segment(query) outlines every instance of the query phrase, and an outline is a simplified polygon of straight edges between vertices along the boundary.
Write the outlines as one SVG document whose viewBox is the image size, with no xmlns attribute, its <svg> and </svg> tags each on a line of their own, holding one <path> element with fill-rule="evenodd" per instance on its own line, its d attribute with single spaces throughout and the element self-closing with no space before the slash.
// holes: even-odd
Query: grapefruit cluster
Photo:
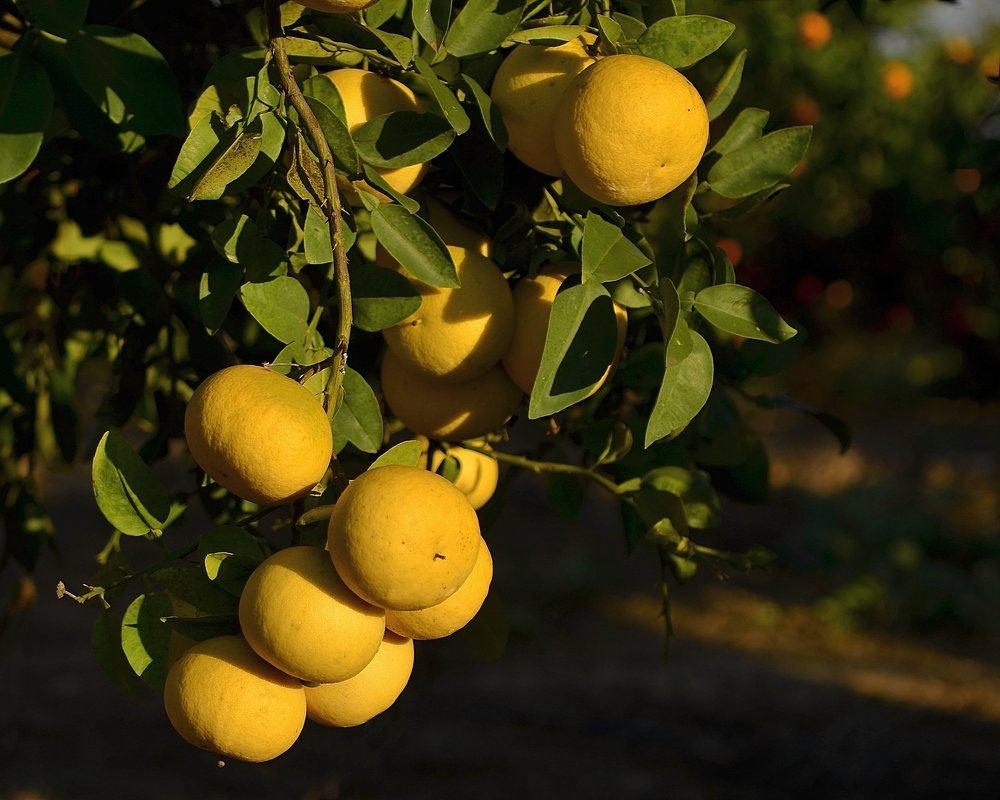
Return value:
<svg viewBox="0 0 1000 800">
<path fill-rule="evenodd" d="M 684 182 L 696 170 L 708 142 L 709 121 L 705 103 L 693 85 L 681 73 L 660 61 L 640 55 L 622 54 L 600 58 L 593 53 L 594 36 L 586 34 L 559 46 L 516 45 L 500 66 L 492 83 L 491 97 L 500 110 L 509 134 L 508 148 L 522 162 L 546 175 L 568 177 L 576 186 L 597 201 L 614 206 L 630 206 L 657 200 Z"/>
<path fill-rule="evenodd" d="M 414 640 L 439 639 L 464 627 L 482 607 L 492 581 L 493 561 L 482 534 L 473 500 L 458 485 L 422 466 L 390 465 L 369 469 L 349 483 L 335 504 L 329 519 L 326 547 L 300 545 L 277 550 L 252 571 L 239 599 L 240 634 L 207 639 L 172 653 L 164 690 L 165 711 L 174 728 L 191 744 L 229 758 L 258 762 L 276 758 L 293 745 L 308 719 L 325 726 L 359 726 L 389 708 L 406 688 L 414 663 Z M 310 491 L 324 476 L 331 457 L 330 424 L 320 402 L 298 382 L 262 367 L 236 366 L 218 372 L 198 386 L 187 408 L 185 424 L 191 454 L 206 473 L 240 498 L 285 503 Z M 473 479 L 466 488 L 478 502 L 493 490 Z M 491 480 L 490 470 L 477 463 L 478 471 Z"/>
</svg>

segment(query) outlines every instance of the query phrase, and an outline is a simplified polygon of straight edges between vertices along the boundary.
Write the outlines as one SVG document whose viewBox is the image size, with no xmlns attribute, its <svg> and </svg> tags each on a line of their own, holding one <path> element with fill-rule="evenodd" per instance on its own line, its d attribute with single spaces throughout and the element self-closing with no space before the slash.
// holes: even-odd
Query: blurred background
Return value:
<svg viewBox="0 0 1000 800">
<path fill-rule="evenodd" d="M 724 53 L 750 48 L 740 92 L 726 119 L 749 105 L 771 110 L 770 127 L 814 125 L 812 146 L 791 187 L 751 216 L 714 223 L 741 282 L 761 291 L 805 334 L 779 350 L 773 374 L 748 390 L 788 397 L 844 421 L 851 434 L 848 450 L 807 414 L 740 405 L 765 444 L 757 480 L 746 479 L 723 503 L 726 547 L 764 543 L 778 558 L 768 570 L 718 579 L 707 572 L 672 592 L 674 631 L 667 656 L 656 565 L 646 553 L 625 554 L 616 508 L 594 490 L 561 514 L 548 502 L 545 480 L 509 473 L 504 495 L 486 508 L 502 607 L 491 611 L 510 622 L 506 643 L 485 624 L 418 650 L 416 675 L 396 707 L 360 731 L 307 730 L 302 743 L 272 765 L 216 767 L 213 757 L 190 749 L 169 729 L 156 697 L 125 698 L 102 674 L 89 648 L 91 613 L 55 596 L 55 582 L 85 583 L 106 528 L 92 502 L 86 463 L 46 473 L 41 497 L 56 532 L 31 575 L 14 562 L 0 574 L 0 799 L 171 797 L 378 798 L 553 796 L 647 798 L 814 797 L 1000 797 L 1000 114 L 1000 5 L 993 0 L 838 0 L 819 17 L 808 0 L 689 0 L 688 12 L 724 15 L 738 26 Z M 93 159 L 91 170 L 45 208 L 27 206 L 12 192 L 0 193 L 0 314 L 14 314 L 26 282 L 10 264 L 43 245 L 70 254 L 96 232 L 97 190 L 119 166 Z M 143 32 L 173 63 L 170 4 L 150 2 Z M 711 86 L 726 61 L 710 59 L 691 74 L 697 86 Z M 211 54 L 190 53 L 190 83 L 197 89 Z M 205 35 L 227 41 L 222 27 Z"/>
</svg>

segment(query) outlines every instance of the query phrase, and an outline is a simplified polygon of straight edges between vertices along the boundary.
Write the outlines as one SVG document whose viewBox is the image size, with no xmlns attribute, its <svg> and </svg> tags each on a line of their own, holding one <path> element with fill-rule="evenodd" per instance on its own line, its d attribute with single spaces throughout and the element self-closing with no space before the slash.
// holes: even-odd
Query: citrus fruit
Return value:
<svg viewBox="0 0 1000 800">
<path fill-rule="evenodd" d="M 386 612 L 386 626 L 395 633 L 413 639 L 425 640 L 442 638 L 452 634 L 469 623 L 480 609 L 488 593 L 493 574 L 493 562 L 485 541 L 480 537 L 479 553 L 473 570 L 456 592 L 437 605 L 424 609 L 409 611 L 390 610 Z"/>
<path fill-rule="evenodd" d="M 284 753 L 298 738 L 306 719 L 306 701 L 302 684 L 261 659 L 240 636 L 220 636 L 200 642 L 183 654 L 167 673 L 164 689 L 164 705 L 169 720 L 178 733 L 190 744 L 220 755 L 250 762 L 268 761 Z"/>
<path fill-rule="evenodd" d="M 563 282 L 569 275 L 579 271 L 579 266 L 571 263 L 549 265 L 536 276 L 519 280 L 513 290 L 515 313 L 514 336 L 502 359 L 503 368 L 519 388 L 530 396 L 541 363 L 550 315 L 556 294 Z M 627 325 L 627 310 L 616 302 L 614 306 L 617 328 L 616 362 L 623 346 Z M 597 390 L 610 373 L 613 362 L 593 389 L 591 394 Z"/>
<path fill-rule="evenodd" d="M 307 715 L 310 720 L 322 725 L 338 727 L 351 727 L 363 724 L 390 707 L 403 691 L 410 677 L 414 661 L 414 647 L 412 639 L 401 637 L 387 630 L 382 643 L 372 661 L 356 676 L 343 681 L 305 688 Z"/>
<path fill-rule="evenodd" d="M 809 49 L 819 49 L 827 45 L 832 36 L 832 27 L 828 17 L 823 13 L 816 11 L 805 11 L 796 18 L 796 34 L 802 45 Z"/>
<path fill-rule="evenodd" d="M 885 93 L 891 100 L 903 100 L 911 94 L 914 87 L 914 80 L 912 70 L 904 61 L 892 60 L 883 65 L 882 78 L 882 85 Z"/>
<path fill-rule="evenodd" d="M 274 553 L 257 566 L 247 582 L 239 603 L 240 626 L 247 641 L 260 656 L 279 669 L 304 681 L 323 683 L 343 680 L 357 674 L 373 657 L 381 642 L 384 629 L 384 611 L 364 601 L 349 590 L 334 568 L 327 552 L 320 547 L 294 546 Z"/>
<path fill-rule="evenodd" d="M 499 475 L 499 467 L 496 459 L 477 451 L 458 446 L 451 446 L 446 453 L 440 449 L 435 449 L 428 465 L 426 449 L 422 454 L 420 465 L 428 467 L 431 471 L 441 473 L 441 466 L 447 457 L 453 458 L 457 464 L 458 473 L 453 482 L 466 496 L 473 508 L 477 510 L 483 507 L 493 495 L 497 487 Z M 485 447 L 485 442 L 477 441 L 476 444 Z"/>
<path fill-rule="evenodd" d="M 697 167 L 708 141 L 708 115 L 704 102 L 693 85 L 680 72 L 654 59 L 639 55 L 624 54 L 605 57 L 573 78 L 556 106 L 553 118 L 556 150 L 568 178 L 587 195 L 600 202 L 618 206 L 645 203 L 663 196 L 686 180 Z"/>
<path fill-rule="evenodd" d="M 216 482 L 240 498 L 264 505 L 286 503 L 305 494 L 320 481 L 329 465 L 333 448 L 331 428 L 325 410 L 311 391 L 295 381 L 264 367 L 241 365 L 223 369 L 210 376 L 195 390 L 186 408 L 184 426 L 188 448 L 197 464 Z"/>
<path fill-rule="evenodd" d="M 336 14 L 346 14 L 366 8 L 378 0 L 293 0 L 298 4 L 312 9 L 327 13 Z"/>
<path fill-rule="evenodd" d="M 538 171 L 551 176 L 560 176 L 562 171 L 553 136 L 554 110 L 562 94 L 573 78 L 596 61 L 597 57 L 588 53 L 586 47 L 594 43 L 596 36 L 586 34 L 561 45 L 547 46 L 519 44 L 510 51 L 496 72 L 491 89 L 491 98 L 501 112 L 508 135 L 508 148 L 519 160 Z"/>
<path fill-rule="evenodd" d="M 396 80 L 357 68 L 341 68 L 324 73 L 336 88 L 341 99 L 349 132 L 354 135 L 363 124 L 378 116 L 397 111 L 423 112 L 424 106 L 408 87 Z M 410 191 L 419 183 L 427 169 L 426 163 L 396 168 L 378 168 L 378 172 L 393 189 L 404 194 Z"/>
<path fill-rule="evenodd" d="M 421 306 L 401 323 L 382 331 L 390 350 L 410 368 L 449 382 L 460 381 L 479 376 L 495 365 L 509 344 L 513 333 L 513 302 L 509 286 L 498 266 L 491 260 L 472 250 L 448 246 L 461 286 L 457 288 L 434 287 L 412 279 L 421 296 Z"/>
<path fill-rule="evenodd" d="M 472 570 L 477 558 L 480 534 L 478 518 L 464 494 L 445 478 L 415 466 L 390 465 L 369 470 L 350 483 L 336 503 L 328 526 L 328 548 L 334 565 L 346 584 L 358 595 L 373 604 L 384 608 L 411 610 L 435 605 L 454 593 Z"/>
<path fill-rule="evenodd" d="M 523 394 L 497 363 L 478 377 L 456 383 L 447 383 L 410 368 L 390 350 L 386 350 L 381 367 L 381 387 L 386 404 L 391 412 L 408 428 L 414 432 L 434 439 L 461 440 L 480 437 L 502 426 L 516 412 Z"/>
<path fill-rule="evenodd" d="M 975 55 L 975 45 L 967 37 L 960 35 L 953 35 L 945 38 L 944 43 L 944 48 L 948 57 L 953 63 L 961 65 L 967 64 L 971 62 Z"/>
</svg>

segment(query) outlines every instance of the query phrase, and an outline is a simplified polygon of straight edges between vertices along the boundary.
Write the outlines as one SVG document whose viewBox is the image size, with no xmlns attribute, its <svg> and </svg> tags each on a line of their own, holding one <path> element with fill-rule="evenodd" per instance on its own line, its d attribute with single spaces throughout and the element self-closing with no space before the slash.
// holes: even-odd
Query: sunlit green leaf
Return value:
<svg viewBox="0 0 1000 800">
<path fill-rule="evenodd" d="M 739 148 L 728 152 L 713 165 L 708 174 L 708 183 L 713 191 L 725 197 L 736 199 L 748 196 L 771 187 L 790 174 L 803 158 L 810 142 L 812 129 L 809 125 L 775 131 Z"/>
<path fill-rule="evenodd" d="M 348 367 L 345 373 L 343 383 L 344 398 L 333 420 L 333 434 L 337 453 L 348 443 L 352 443 L 362 452 L 375 453 L 382 447 L 383 423 L 378 400 L 370 386 L 360 374 Z"/>
<path fill-rule="evenodd" d="M 716 119 L 728 109 L 740 86 L 747 54 L 747 50 L 743 49 L 732 61 L 706 98 L 706 105 L 710 121 Z"/>
<path fill-rule="evenodd" d="M 784 341 L 795 335 L 796 330 L 787 324 L 764 297 L 750 288 L 734 284 L 723 284 L 705 288 L 698 292 L 694 299 L 694 309 L 713 325 L 721 330 L 751 339 L 757 339 L 777 343 Z"/>
<path fill-rule="evenodd" d="M 452 257 L 440 237 L 426 221 L 400 206 L 389 204 L 382 204 L 371 215 L 372 227 L 378 240 L 389 254 L 411 275 L 430 286 L 449 288 L 457 288 L 460 284 Z"/>
<path fill-rule="evenodd" d="M 351 268 L 351 287 L 354 323 L 360 329 L 373 332 L 397 325 L 420 308 L 421 298 L 419 291 L 398 271 L 360 262 Z"/>
<path fill-rule="evenodd" d="M 448 52 L 459 57 L 465 57 L 487 52 L 496 49 L 515 30 L 521 18 L 523 3 L 519 0 L 469 0 L 454 19 L 444 39 L 443 43 Z"/>
<path fill-rule="evenodd" d="M 714 527 L 719 523 L 722 513 L 720 499 L 712 487 L 710 479 L 706 473 L 675 466 L 663 466 L 648 472 L 642 479 L 644 485 L 676 495 L 681 500 L 688 525 L 692 528 L 703 529 Z"/>
<path fill-rule="evenodd" d="M 378 116 L 362 125 L 353 136 L 360 157 L 373 166 L 381 168 L 397 168 L 425 163 L 446 150 L 455 138 L 455 132 L 446 120 L 434 114 L 409 111 L 398 111 Z"/>
<path fill-rule="evenodd" d="M 711 147 L 709 151 L 724 155 L 745 145 L 761 137 L 770 115 L 767 110 L 751 107 L 741 110 L 722 137 Z"/>
<path fill-rule="evenodd" d="M 109 431 L 101 438 L 92 461 L 92 481 L 95 498 L 102 513 L 114 528 L 127 535 L 143 535 L 165 527 L 170 511 L 170 501 L 167 492 L 149 468 L 122 437 L 115 431 Z"/>
<path fill-rule="evenodd" d="M 711 391 L 714 377 L 714 361 L 708 344 L 702 336 L 691 330 L 692 350 L 681 360 L 674 363 L 667 363 L 662 383 L 649 419 L 645 436 L 645 448 L 664 438 L 671 438 L 683 431 L 705 404 Z"/>
<path fill-rule="evenodd" d="M 161 619 L 172 614 L 171 601 L 164 592 L 154 592 L 138 596 L 128 607 L 123 616 L 121 630 L 122 646 L 126 657 L 134 672 L 155 691 L 162 691 L 167 672 L 170 637 L 170 629 Z"/>
<path fill-rule="evenodd" d="M 418 441 L 411 440 L 400 443 L 388 449 L 382 454 L 369 466 L 369 470 L 379 467 L 393 465 L 418 466 L 424 446 Z"/>
<path fill-rule="evenodd" d="M 631 274 L 640 268 L 651 263 L 650 259 L 630 240 L 625 236 L 621 228 L 606 220 L 594 211 L 589 211 L 585 219 L 581 255 L 583 281 L 596 280 L 602 282 L 611 282 Z"/>
<path fill-rule="evenodd" d="M 641 53 L 678 69 L 689 67 L 714 52 L 726 42 L 735 29 L 735 25 L 729 21 L 702 15 L 687 15 L 660 19 L 652 24 L 638 39 L 638 46 Z"/>
<path fill-rule="evenodd" d="M 0 184 L 10 181 L 25 172 L 34 160 L 40 149 L 43 139 L 43 132 L 53 109 L 54 100 L 53 89 L 46 70 L 22 50 L 0 56 Z"/>
<path fill-rule="evenodd" d="M 238 264 L 245 270 L 248 280 L 255 282 L 263 281 L 286 274 L 287 268 L 287 257 L 285 251 L 274 241 L 266 237 L 257 224 L 247 216 L 242 214 L 238 217 L 225 220 L 216 226 L 211 235 L 212 242 L 218 253 L 232 263 Z"/>
<path fill-rule="evenodd" d="M 286 276 L 259 283 L 245 283 L 239 290 L 239 296 L 244 306 L 266 331 L 280 341 L 286 344 L 303 338 L 307 332 L 310 304 L 308 294 L 300 282 L 294 278 Z"/>
<path fill-rule="evenodd" d="M 536 27 L 527 28 L 514 32 L 506 39 L 510 42 L 532 44 L 543 46 L 556 46 L 574 40 L 587 31 L 586 25 L 544 25 Z"/>
</svg>

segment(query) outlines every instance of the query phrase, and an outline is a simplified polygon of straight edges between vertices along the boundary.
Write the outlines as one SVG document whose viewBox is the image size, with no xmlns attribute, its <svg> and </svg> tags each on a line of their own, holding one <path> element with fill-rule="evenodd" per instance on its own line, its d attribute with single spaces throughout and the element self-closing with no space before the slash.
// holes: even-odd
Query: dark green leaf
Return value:
<svg viewBox="0 0 1000 800">
<path fill-rule="evenodd" d="M 706 473 L 675 466 L 666 466 L 656 468 L 645 475 L 642 480 L 644 485 L 676 495 L 682 502 L 687 523 L 691 528 L 704 529 L 716 526 L 721 518 L 721 503 Z"/>
<path fill-rule="evenodd" d="M 344 375 L 343 385 L 344 397 L 333 421 L 333 431 L 335 448 L 338 453 L 349 441 L 364 453 L 376 453 L 382 447 L 383 423 L 379 403 L 372 389 L 360 374 L 348 367 Z"/>
<path fill-rule="evenodd" d="M 779 183 L 774 186 L 751 195 L 742 201 L 728 208 L 722 209 L 713 215 L 722 219 L 734 219 L 749 213 L 785 190 L 790 188 L 790 184 Z"/>
<path fill-rule="evenodd" d="M 351 267 L 351 287 L 354 323 L 359 329 L 373 332 L 397 325 L 420 308 L 421 297 L 416 288 L 398 271 L 361 262 Z"/>
<path fill-rule="evenodd" d="M 114 124 L 146 136 L 166 133 L 180 135 L 183 130 L 180 92 L 172 70 L 163 57 L 146 39 L 136 33 L 100 25 L 88 25 L 68 40 L 68 56 L 78 67 L 75 76 L 80 86 Z"/>
<path fill-rule="evenodd" d="M 36 28 L 65 37 L 69 36 L 74 33 L 82 26 L 86 16 L 89 0 L 15 0 L 16 5 L 27 20 Z"/>
<path fill-rule="evenodd" d="M 678 69 L 689 67 L 714 52 L 727 41 L 735 29 L 735 25 L 725 20 L 703 15 L 687 15 L 661 19 L 653 23 L 638 39 L 638 46 L 641 53 Z"/>
<path fill-rule="evenodd" d="M 431 286 L 446 288 L 458 288 L 460 284 L 452 257 L 440 237 L 428 223 L 399 205 L 383 204 L 372 212 L 371 219 L 373 230 L 378 240 L 389 254 L 408 272 L 421 281 Z"/>
<path fill-rule="evenodd" d="M 45 127 L 52 113 L 54 100 L 53 89 L 46 70 L 21 50 L 17 52 L 0 56 L 0 185 L 24 173 L 34 160 L 41 146 Z"/>
<path fill-rule="evenodd" d="M 375 29 L 371 29 L 371 33 L 378 39 L 383 49 L 389 52 L 404 69 L 410 66 L 414 57 L 413 43 L 409 37 Z"/>
<path fill-rule="evenodd" d="M 455 138 L 455 132 L 446 120 L 434 114 L 409 111 L 398 111 L 378 116 L 361 126 L 354 136 L 358 152 L 362 159 L 373 166 L 381 168 L 397 168 L 425 163 L 446 150 Z"/>
<path fill-rule="evenodd" d="M 484 128 L 499 150 L 503 151 L 507 148 L 508 134 L 500 110 L 481 86 L 468 73 L 463 73 L 459 79 L 468 90 L 468 94 L 473 98 L 479 111 Z"/>
<path fill-rule="evenodd" d="M 539 27 L 526 28 L 512 33 L 507 37 L 507 41 L 518 43 L 535 44 L 541 46 L 557 46 L 576 39 L 587 31 L 586 25 L 544 25 Z"/>
<path fill-rule="evenodd" d="M 442 81 L 428 64 L 421 58 L 415 57 L 413 61 L 418 73 L 424 80 L 430 92 L 431 99 L 456 134 L 460 135 L 466 132 L 470 126 L 470 119 L 450 88 Z"/>
<path fill-rule="evenodd" d="M 170 513 L 170 502 L 168 494 L 149 468 L 122 437 L 116 431 L 109 431 L 101 438 L 92 461 L 92 481 L 95 498 L 102 513 L 115 529 L 126 535 L 142 535 L 164 528 Z"/>
<path fill-rule="evenodd" d="M 631 274 L 640 268 L 651 263 L 650 259 L 631 241 L 624 234 L 618 226 L 606 220 L 596 212 L 590 210 L 585 218 L 581 256 L 583 281 L 594 280 L 602 282 L 611 282 Z"/>
<path fill-rule="evenodd" d="M 333 258 L 332 240 L 329 221 L 324 213 L 315 206 L 310 204 L 307 209 L 304 230 L 304 250 L 307 263 L 312 264 L 327 264 L 332 262 Z"/>
<path fill-rule="evenodd" d="M 611 297 L 600 282 L 590 282 L 562 288 L 557 294 L 553 303 L 541 362 L 529 403 L 529 417 L 533 419 L 553 414 L 588 396 L 603 378 L 615 355 L 617 339 L 617 325 Z"/>
<path fill-rule="evenodd" d="M 239 290 L 240 299 L 250 313 L 266 331 L 280 341 L 286 344 L 304 338 L 307 331 L 310 302 L 305 288 L 294 278 L 285 276 L 259 283 L 245 283 Z"/>
<path fill-rule="evenodd" d="M 314 97 L 306 96 L 306 101 L 316 117 L 327 141 L 337 167 L 353 177 L 361 173 L 360 155 L 355 143 L 342 119 L 327 105 Z"/>
<path fill-rule="evenodd" d="M 187 563 L 163 567 L 153 572 L 151 578 L 172 596 L 207 614 L 227 614 L 236 612 L 237 604 L 232 595 L 224 591 L 211 580 L 202 567 Z"/>
<path fill-rule="evenodd" d="M 645 448 L 664 438 L 672 438 L 680 433 L 705 405 L 712 387 L 714 376 L 714 364 L 711 351 L 705 339 L 695 331 L 691 331 L 692 349 L 681 361 L 672 364 L 667 363 L 662 384 L 648 422 L 645 438 Z"/>
<path fill-rule="evenodd" d="M 454 19 L 444 38 L 444 46 L 450 54 L 461 58 L 488 52 L 495 49 L 514 32 L 521 18 L 523 3 L 519 0 L 469 0 Z"/>
<path fill-rule="evenodd" d="M 257 538 L 236 525 L 226 525 L 211 530 L 201 537 L 197 552 L 204 569 L 204 575 L 220 588 L 235 597 L 239 597 L 248 577 L 260 562 L 266 557 L 267 553 Z M 197 607 L 203 608 L 196 603 L 191 603 Z"/>
<path fill-rule="evenodd" d="M 599 32 L 599 36 L 602 46 L 602 51 L 611 54 L 618 52 L 617 45 L 623 40 L 623 32 L 621 26 L 609 15 L 599 14 L 596 19 L 596 24 Z"/>
<path fill-rule="evenodd" d="M 141 595 L 134 600 L 126 610 L 122 620 L 121 635 L 122 648 L 129 663 L 136 674 L 148 685 L 156 691 L 162 691 L 167 671 L 170 636 L 170 629 L 161 619 L 172 614 L 171 602 L 165 593 L 155 592 Z"/>
<path fill-rule="evenodd" d="M 426 42 L 436 49 L 440 46 L 441 41 L 450 21 L 452 9 L 452 0 L 414 0 L 411 10 L 411 19 L 415 29 Z"/>
<path fill-rule="evenodd" d="M 638 39 L 647 28 L 647 27 L 641 20 L 623 13 L 617 12 L 613 12 L 612 17 L 622 30 L 623 41 L 634 41 Z"/>
<path fill-rule="evenodd" d="M 706 104 L 710 120 L 715 120 L 728 109 L 738 90 L 740 85 L 747 54 L 747 50 L 744 49 L 733 59 L 720 79 L 713 88 L 706 98 Z"/>
<path fill-rule="evenodd" d="M 393 465 L 418 466 L 423 449 L 421 442 L 412 440 L 400 443 L 388 449 L 369 466 L 369 470 L 379 467 Z"/>
<path fill-rule="evenodd" d="M 122 619 L 108 610 L 100 614 L 91 631 L 91 647 L 97 662 L 110 680 L 132 700 L 139 700 L 142 696 L 142 685 L 125 656 L 122 644 Z"/>
<path fill-rule="evenodd" d="M 741 110 L 720 140 L 710 148 L 710 151 L 724 155 L 760 138 L 769 119 L 769 111 L 757 108 L 752 107 Z"/>
<path fill-rule="evenodd" d="M 222 149 L 214 152 L 206 168 L 195 181 L 187 196 L 191 200 L 212 200 L 219 199 L 231 183 L 242 176 L 253 164 L 256 160 L 261 148 L 263 122 L 258 118 L 246 126 L 239 124 L 226 133 L 233 133 L 232 137 L 220 137 L 220 143 L 227 145 Z"/>
<path fill-rule="evenodd" d="M 733 284 L 721 284 L 703 289 L 694 297 L 694 307 L 702 317 L 721 330 L 747 338 L 779 343 L 795 336 L 796 330 L 787 324 L 764 297 L 750 288 Z"/>
<path fill-rule="evenodd" d="M 217 225 L 211 235 L 213 244 L 218 253 L 232 263 L 238 264 L 245 270 L 247 279 L 253 282 L 265 281 L 285 274 L 287 270 L 287 257 L 285 251 L 275 242 L 267 238 L 255 222 L 245 215 L 241 215 L 237 218 L 226 220 Z"/>
<path fill-rule="evenodd" d="M 803 158 L 810 142 L 812 130 L 811 126 L 800 126 L 776 131 L 726 154 L 709 169 L 708 182 L 714 192 L 728 198 L 739 199 L 772 187 L 789 174 Z"/>
<path fill-rule="evenodd" d="M 237 614 L 226 614 L 224 615 L 211 615 L 192 617 L 185 617 L 169 615 L 163 617 L 163 623 L 168 629 L 196 642 L 203 641 L 220 636 L 240 634 L 241 631 Z"/>
<path fill-rule="evenodd" d="M 666 365 L 676 364 L 686 358 L 693 348 L 693 342 L 690 329 L 680 311 L 680 296 L 672 281 L 668 278 L 661 278 L 658 287 L 662 310 L 662 318 L 661 323 L 664 340 L 667 344 L 666 355 Z"/>
<path fill-rule="evenodd" d="M 466 190 L 477 198 L 483 205 L 492 210 L 497 208 L 503 188 L 504 172 L 503 158 L 495 143 L 482 125 L 477 122 L 466 134 L 458 138 L 449 151 L 460 173 Z"/>
<path fill-rule="evenodd" d="M 233 300 L 243 280 L 243 270 L 237 265 L 217 256 L 210 261 L 202 276 L 199 291 L 199 310 L 206 329 L 213 334 L 221 328 L 229 312 Z"/>
<path fill-rule="evenodd" d="M 387 196 L 410 213 L 416 213 L 420 207 L 419 203 L 405 194 L 397 191 L 391 184 L 384 179 L 377 169 L 367 164 L 363 164 L 363 173 L 365 182 Z M 359 192 L 362 202 L 369 211 L 374 210 L 381 202 L 368 192 Z"/>
</svg>

